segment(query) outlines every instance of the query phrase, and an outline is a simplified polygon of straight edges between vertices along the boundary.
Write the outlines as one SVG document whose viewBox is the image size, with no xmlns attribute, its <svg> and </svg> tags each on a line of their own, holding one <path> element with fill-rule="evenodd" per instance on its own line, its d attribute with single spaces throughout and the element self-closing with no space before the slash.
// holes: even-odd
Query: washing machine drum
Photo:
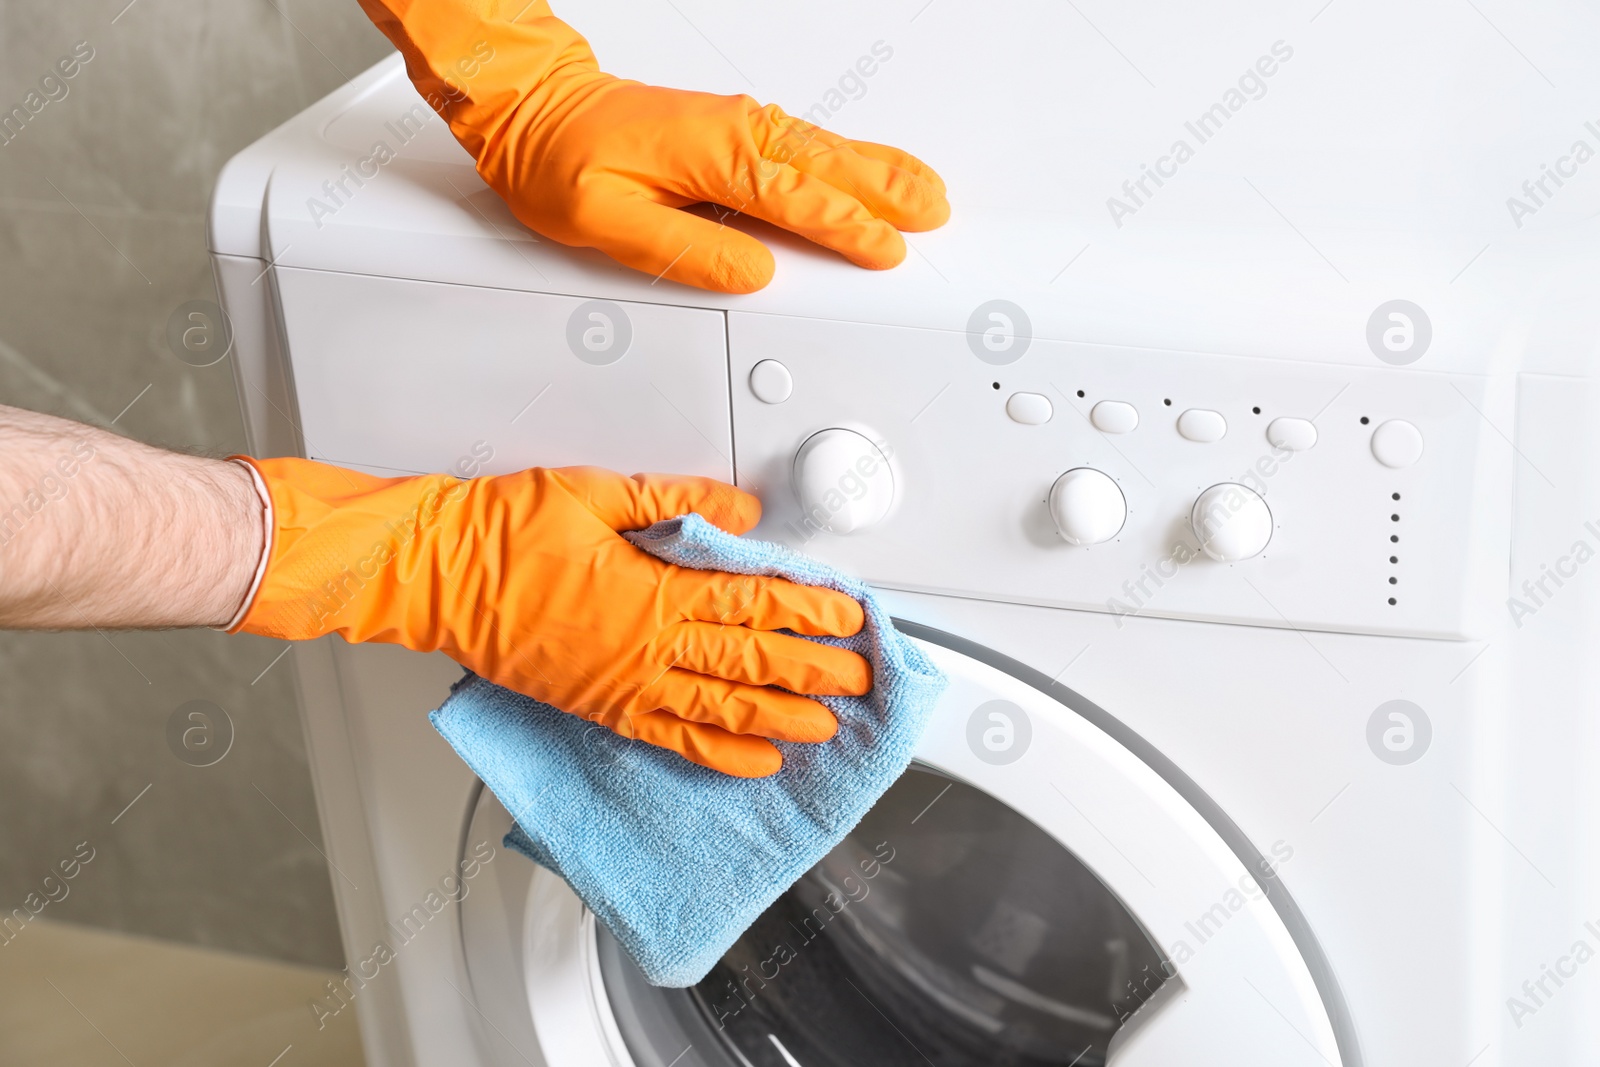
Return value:
<svg viewBox="0 0 1600 1067">
<path fill-rule="evenodd" d="M 1178 769 L 1103 711 L 994 653 L 939 644 L 930 630 L 922 644 L 951 680 L 909 769 L 844 841 L 769 907 L 700 983 L 689 989 L 653 988 L 560 878 L 515 856 L 497 860 L 462 903 L 462 936 L 475 1007 L 485 1021 L 484 1062 L 555 1067 L 842 1067 L 860 1065 L 1127 1067 L 1283 1067 L 1295 1064 L 1359 1067 L 1353 1037 L 1320 950 L 1277 871 L 1293 852 L 1283 841 L 1258 849 Z M 465 842 L 498 842 L 512 820 L 485 790 Z"/>
<path fill-rule="evenodd" d="M 603 936 L 600 960 L 619 1027 L 636 1062 L 667 1062 L 691 1044 L 706 1065 L 842 1067 L 864 1064 L 1086 1066 L 1104 1064 L 1110 1040 L 1123 1022 L 1160 989 L 1168 964 L 1135 919 L 1084 865 L 1036 826 L 982 791 L 925 768 L 914 768 L 887 793 L 851 835 L 762 915 L 704 980 L 688 991 L 651 988 L 607 934 Z"/>
</svg>

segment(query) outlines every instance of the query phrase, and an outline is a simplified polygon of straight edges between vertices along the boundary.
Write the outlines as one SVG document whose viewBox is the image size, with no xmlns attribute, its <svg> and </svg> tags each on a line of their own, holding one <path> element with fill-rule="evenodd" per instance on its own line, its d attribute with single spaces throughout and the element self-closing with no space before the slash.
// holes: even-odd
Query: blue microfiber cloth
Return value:
<svg viewBox="0 0 1600 1067">
<path fill-rule="evenodd" d="M 773 576 L 841 591 L 864 605 L 865 627 L 853 638 L 808 638 L 857 651 L 871 661 L 875 688 L 865 697 L 819 697 L 840 719 L 835 739 L 815 745 L 775 742 L 785 755 L 782 770 L 765 779 L 737 779 L 700 767 L 665 749 L 615 736 L 587 722 L 469 674 L 429 718 L 518 823 L 503 842 L 561 876 L 614 935 L 653 985 L 683 987 L 698 982 L 762 911 L 844 838 L 908 765 L 946 679 L 918 647 L 898 632 L 865 584 L 780 545 L 738 538 L 691 514 L 623 535 L 642 550 L 681 567 Z"/>
</svg>

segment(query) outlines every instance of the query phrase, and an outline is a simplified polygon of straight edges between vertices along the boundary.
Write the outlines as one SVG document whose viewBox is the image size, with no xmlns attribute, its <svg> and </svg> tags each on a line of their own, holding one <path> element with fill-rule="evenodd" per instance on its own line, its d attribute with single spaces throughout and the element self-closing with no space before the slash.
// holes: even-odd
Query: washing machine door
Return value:
<svg viewBox="0 0 1600 1067">
<path fill-rule="evenodd" d="M 516 905 L 464 920 L 473 985 L 508 980 L 472 958 L 513 954 L 526 1008 L 493 1026 L 504 1033 L 520 1027 L 548 1067 L 845 1067 L 849 1065 L 1060 1065 L 1344 1065 L 1359 1062 L 1317 947 L 1275 872 L 1293 852 L 1282 842 L 1255 847 L 1174 769 L 1104 713 L 998 655 L 914 630 L 951 681 L 920 748 L 917 762 L 840 845 L 765 912 L 702 982 L 686 991 L 652 988 L 558 878 L 530 865 Z M 486 793 L 477 821 L 510 823 Z M 514 1062 L 539 1062 L 524 1048 Z"/>
</svg>

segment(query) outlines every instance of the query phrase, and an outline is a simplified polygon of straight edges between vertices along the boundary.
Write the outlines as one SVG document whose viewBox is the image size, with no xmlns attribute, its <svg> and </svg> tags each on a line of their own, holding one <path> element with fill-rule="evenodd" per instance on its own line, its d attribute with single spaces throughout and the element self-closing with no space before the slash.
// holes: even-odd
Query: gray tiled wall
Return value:
<svg viewBox="0 0 1600 1067">
<path fill-rule="evenodd" d="M 381 58 L 389 48 L 352 0 L 8 0 L 0 6 L 0 114 L 9 111 L 82 41 L 94 54 L 13 139 L 0 145 L 0 401 L 106 425 L 151 443 L 219 455 L 244 448 L 229 363 L 196 369 L 171 356 L 164 339 L 168 314 L 187 300 L 213 297 L 204 237 L 206 207 L 216 172 L 233 153 Z M 181 631 L 137 634 L 0 634 L 0 914 L 22 905 L 54 865 L 87 839 L 96 856 L 45 913 L 51 917 L 310 963 L 343 963 L 289 672 L 269 668 L 284 646 L 263 639 Z M 216 766 L 197 768 L 178 761 L 167 748 L 166 726 L 176 707 L 198 698 L 225 708 L 237 730 L 234 747 Z"/>
</svg>

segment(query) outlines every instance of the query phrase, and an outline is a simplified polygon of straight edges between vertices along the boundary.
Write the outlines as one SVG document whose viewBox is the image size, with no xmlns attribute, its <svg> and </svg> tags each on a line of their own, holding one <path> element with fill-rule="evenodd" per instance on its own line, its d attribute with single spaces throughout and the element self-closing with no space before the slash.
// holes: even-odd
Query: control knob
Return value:
<svg viewBox="0 0 1600 1067">
<path fill-rule="evenodd" d="M 1206 555 L 1220 562 L 1236 562 L 1256 556 L 1268 546 L 1273 532 L 1273 517 L 1264 499 L 1252 489 L 1237 483 L 1221 483 L 1204 491 L 1195 502 L 1190 514 L 1190 525 Z"/>
<path fill-rule="evenodd" d="M 861 433 L 841 428 L 829 428 L 813 434 L 801 445 L 793 460 L 791 478 L 802 509 L 801 524 L 829 533 L 846 534 L 874 525 L 885 517 L 894 499 L 895 485 L 887 456 L 879 446 Z"/>
<path fill-rule="evenodd" d="M 1127 512 L 1126 501 L 1116 482 L 1106 474 L 1096 469 L 1084 467 L 1068 470 L 1057 479 L 1049 493 L 1049 509 L 1060 536 L 1070 544 L 1084 546 L 1102 543 L 1111 540 L 1120 532 L 1126 520 Z"/>
</svg>

